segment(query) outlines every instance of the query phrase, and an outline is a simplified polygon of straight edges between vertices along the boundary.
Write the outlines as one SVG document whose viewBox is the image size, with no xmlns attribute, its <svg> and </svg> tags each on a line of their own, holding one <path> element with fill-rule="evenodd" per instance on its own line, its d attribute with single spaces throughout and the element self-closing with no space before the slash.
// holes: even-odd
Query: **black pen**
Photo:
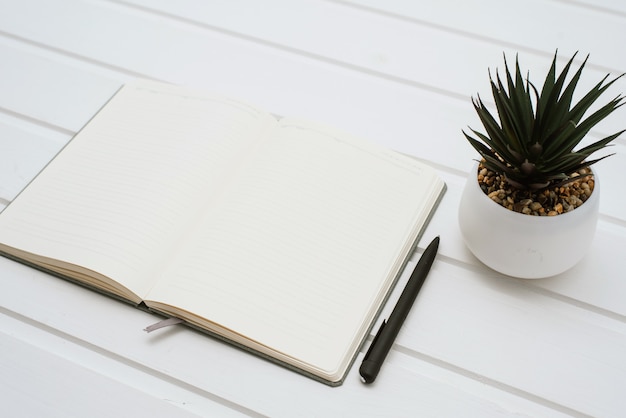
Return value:
<svg viewBox="0 0 626 418">
<path fill-rule="evenodd" d="M 386 357 L 426 278 L 436 255 L 439 243 L 438 235 L 427 247 L 420 258 L 388 320 L 384 321 L 369 348 L 360 367 L 359 372 L 364 383 L 371 383 L 376 379 L 383 362 Z"/>
</svg>

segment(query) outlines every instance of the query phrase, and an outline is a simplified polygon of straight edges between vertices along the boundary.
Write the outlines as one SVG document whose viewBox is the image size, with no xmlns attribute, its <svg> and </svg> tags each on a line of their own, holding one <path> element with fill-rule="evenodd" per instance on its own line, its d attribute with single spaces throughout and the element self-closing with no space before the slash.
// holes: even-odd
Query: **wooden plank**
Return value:
<svg viewBox="0 0 626 418">
<path fill-rule="evenodd" d="M 71 345 L 80 345 L 85 351 L 97 347 L 97 352 L 136 370 L 107 367 L 109 377 L 133 385 L 138 379 L 130 379 L 127 374 L 141 372 L 178 386 L 182 389 L 232 405 L 240 405 L 245 413 L 273 416 L 330 416 L 341 414 L 360 416 L 379 416 L 383 412 L 396 416 L 458 416 L 463 415 L 497 417 L 519 414 L 537 416 L 563 414 L 565 409 L 546 403 L 542 403 L 483 381 L 476 375 L 468 376 L 398 352 L 390 357 L 379 382 L 371 386 L 361 385 L 355 365 L 344 385 L 338 388 L 328 387 L 208 337 L 181 327 L 174 327 L 155 334 L 147 334 L 140 330 L 157 319 L 151 315 L 59 279 L 52 277 L 0 258 L 0 286 L 11 291 L 0 294 L 0 303 L 4 312 L 44 332 L 71 339 Z M 156 398 L 161 382 L 141 383 L 141 390 Z M 14 338 L 31 340 L 22 327 L 14 326 Z M 70 348 L 61 351 L 73 357 Z M 95 370 L 104 370 L 101 365 L 93 365 Z M 184 399 L 184 392 L 173 399 Z M 91 363 L 80 359 L 82 355 L 73 361 Z"/>
<path fill-rule="evenodd" d="M 232 45 L 237 54 L 246 62 L 235 63 L 228 59 L 233 52 L 225 52 L 218 41 L 201 37 L 204 49 L 212 50 L 215 63 L 201 61 L 181 67 L 182 71 L 191 70 L 195 74 L 184 74 L 182 82 L 239 97 L 279 114 L 301 116 L 331 124 L 372 139 L 387 142 L 391 147 L 428 158 L 432 156 L 444 160 L 436 147 L 424 147 L 419 138 L 460 138 L 459 126 L 474 117 L 471 105 L 458 103 L 435 93 L 413 89 L 405 90 L 403 86 L 369 77 L 355 77 L 353 72 L 330 67 L 316 68 L 314 63 L 303 63 L 284 55 L 261 54 L 255 49 Z M 74 74 L 77 68 L 62 62 L 61 56 L 56 61 L 50 59 L 46 64 L 49 84 L 64 90 L 65 115 L 48 121 L 73 133 L 88 120 L 92 113 L 86 112 L 85 107 L 94 113 L 98 107 L 95 103 L 86 105 L 79 99 L 83 86 L 73 80 L 85 78 Z M 5 104 L 14 112 L 24 112 L 28 117 L 38 120 L 59 106 L 58 98 L 53 94 L 31 89 L 25 81 L 16 75 L 14 79 L 7 79 L 6 84 L 14 83 L 12 94 L 21 98 L 28 106 L 17 104 Z M 10 58 L 16 74 L 27 72 L 31 62 L 39 58 L 30 52 L 3 51 L 4 56 Z M 176 82 L 177 77 L 165 68 L 149 65 L 141 68 L 148 75 Z M 445 160 L 469 161 L 471 149 L 467 147 L 450 147 L 454 154 L 446 156 Z M 103 96 L 111 94 L 124 79 L 101 88 L 102 79 L 97 79 L 88 89 L 95 89 Z M 254 73 L 232 75 L 234 68 L 257 68 Z M 179 43 L 196 43 L 193 33 Z M 181 60 L 190 63 L 199 58 L 195 54 Z M 167 39 L 181 39 L 174 34 L 168 33 Z M 460 124 L 449 123 L 456 118 Z M 301 95 L 310 99 L 301 101 Z M 97 104 L 104 103 L 105 96 Z M 115 26 L 115 19 L 109 22 Z M 392 114 L 387 109 L 394 109 Z M 178 59 L 174 54 L 172 60 Z"/>
<path fill-rule="evenodd" d="M 626 5 L 624 2 L 613 0 L 555 0 L 573 7 L 578 7 L 592 11 L 594 11 L 611 15 L 619 15 L 626 18 Z"/>
<path fill-rule="evenodd" d="M 443 263 L 438 263 L 421 293 L 408 321 L 406 332 L 402 332 L 399 343 L 416 351 L 473 372 L 575 411 L 594 416 L 618 416 L 626 406 L 626 399 L 612 388 L 623 386 L 626 382 L 626 359 L 623 355 L 626 345 L 626 324 L 623 319 L 615 320 L 568 303 L 559 301 L 528 288 L 526 282 L 521 283 L 483 272 L 467 270 Z"/>
<path fill-rule="evenodd" d="M 222 416 L 244 416 L 236 412 L 214 403 L 203 411 L 189 412 L 182 399 L 168 399 L 173 393 L 162 393 L 163 398 L 146 394 L 144 391 L 98 372 L 77 365 L 74 359 L 67 359 L 51 354 L 47 348 L 41 348 L 21 341 L 13 336 L 12 320 L 0 314 L 0 321 L 3 330 L 0 334 L 0 372 L 4 378 L 0 381 L 0 399 L 3 405 L 3 415 L 13 417 L 108 417 L 115 416 L 188 417 L 215 414 Z M 205 405 L 212 402 L 204 401 Z"/>
<path fill-rule="evenodd" d="M 595 84 L 609 71 L 618 74 L 626 70 L 626 60 L 620 55 L 613 52 L 620 44 L 624 19 L 616 22 L 602 20 L 603 28 L 609 41 L 598 43 L 593 36 L 580 36 L 587 26 L 580 24 L 586 17 L 575 9 L 561 6 L 553 10 L 565 24 L 555 25 L 546 9 L 550 9 L 550 4 L 537 0 L 516 11 L 516 19 L 510 19 L 510 9 L 493 0 L 489 4 L 474 2 L 459 2 L 453 6 L 457 13 L 450 13 L 450 4 L 443 2 L 433 2 L 426 7 L 420 3 L 403 3 L 402 15 L 415 16 L 419 19 L 409 20 L 335 3 L 321 2 L 292 2 L 281 0 L 260 3 L 243 0 L 216 5 L 198 0 L 186 0 L 179 2 L 130 0 L 145 10 L 153 10 L 162 15 L 178 17 L 208 29 L 218 29 L 256 41 L 278 46 L 292 52 L 310 55 L 399 80 L 462 98 L 481 92 L 485 98 L 489 92 L 487 68 L 502 67 L 502 52 L 506 51 L 513 62 L 515 52 L 519 52 L 523 67 L 530 70 L 531 79 L 540 84 L 556 48 L 566 57 L 587 44 L 595 56 L 580 83 L 581 91 Z M 553 47 L 547 43 L 544 31 L 528 31 L 528 20 L 536 23 L 537 17 L 546 20 L 547 31 L 557 32 L 550 39 L 569 40 Z M 622 125 L 617 121 L 607 121 L 602 129 L 613 131 Z M 465 66 L 459 71 L 461 61 L 486 63 L 481 67 Z M 385 10 L 389 6 L 387 2 L 373 1 L 377 9 Z M 626 91 L 626 80 L 619 82 L 614 91 Z M 501 38 L 485 40 L 485 34 L 490 31 Z M 457 51 L 471 51 L 471 60 L 460 55 Z M 277 9 L 290 19 L 276 19 Z M 521 48 L 507 37 L 522 41 Z M 316 36 L 309 35 L 318 32 L 323 22 L 324 31 Z M 604 53 L 595 58 L 596 49 L 601 49 Z M 478 21 L 467 19 L 468 15 L 477 16 Z M 524 42 L 531 42 L 534 47 L 524 47 Z M 436 39 L 437 48 L 433 48 L 434 43 L 425 40 Z M 587 50 L 582 48 L 581 61 Z M 489 10 L 484 13 L 476 13 L 477 10 Z M 610 62 L 616 65 L 605 68 Z"/>
<path fill-rule="evenodd" d="M 626 228 L 601 220 L 598 224 L 598 228 L 589 253 L 573 268 L 560 275 L 530 283 L 533 286 L 548 290 L 554 295 L 562 295 L 574 303 L 581 302 L 587 309 L 596 310 L 624 321 L 626 317 L 626 309 L 624 302 L 624 295 L 626 295 L 626 283 L 624 283 L 623 274 L 616 261 L 623 257 L 624 242 L 626 242 Z"/>
<path fill-rule="evenodd" d="M 612 0 L 596 1 L 559 1 L 527 0 L 522 8 L 513 1 L 484 0 L 458 1 L 452 3 L 431 1 L 427 4 L 397 0 L 335 0 L 339 3 L 361 7 L 373 12 L 434 26 L 485 42 L 504 49 L 512 48 L 529 53 L 538 52 L 550 57 L 557 49 L 564 51 L 581 51 L 584 55 L 591 53 L 593 66 L 619 73 L 626 69 L 626 62 L 623 56 L 614 52 L 620 50 L 623 38 L 623 28 L 626 23 L 624 4 Z M 598 27 L 602 28 L 603 35 L 600 42 L 596 32 Z"/>
<path fill-rule="evenodd" d="M 148 13 L 118 4 L 94 4 L 71 0 L 63 0 L 63 7 L 39 0 L 25 0 L 13 6 L 11 16 L 0 17 L 0 26 L 15 36 L 94 61 L 179 83 L 200 82 L 212 89 L 221 89 L 269 107 L 279 114 L 287 114 L 294 106 L 272 104 L 272 94 L 308 96 L 304 83 L 315 96 L 325 94 L 337 101 L 336 89 L 341 83 L 329 83 L 310 67 L 329 67 L 338 72 L 349 71 L 353 77 L 374 77 L 375 81 L 399 83 L 405 87 L 425 89 L 462 99 L 478 92 L 488 93 L 487 68 L 501 66 L 501 47 L 448 31 L 325 3 L 315 15 L 297 13 L 299 5 L 283 11 L 291 15 L 288 21 L 282 21 L 272 14 L 266 19 L 241 20 L 227 21 L 225 28 L 216 30 L 203 22 L 173 19 L 166 13 Z M 543 74 L 550 63 L 546 56 L 529 52 L 524 58 L 524 66 L 534 73 Z M 194 20 L 217 16 L 222 7 L 201 7 L 199 2 L 194 9 Z M 583 89 L 595 83 L 606 71 L 591 68 L 580 83 Z M 480 67 L 466 65 L 459 71 L 460 58 L 454 51 L 472 51 L 472 62 L 483 62 Z M 237 32 L 241 26 L 255 28 L 254 20 L 271 29 L 268 34 Z M 61 15 L 54 24 L 45 18 L 59 6 L 74 11 L 71 15 Z M 319 29 L 322 24 L 325 34 L 311 43 L 307 34 Z M 608 120 L 599 130 L 613 132 L 618 122 Z M 626 90 L 626 79 L 616 85 L 616 91 Z M 437 38 L 437 49 L 424 40 Z M 351 96 L 346 96 L 344 103 L 359 103 Z M 57 25 L 63 25 L 66 30 L 58 34 Z M 376 59 L 384 51 L 384 59 Z"/>
<path fill-rule="evenodd" d="M 5 122 L 0 115 L 0 164 L 0 201 L 7 203 L 15 197 L 55 155 L 70 137 L 66 135 L 59 135 L 55 132 L 48 132 L 48 138 L 21 129 Z"/>
<path fill-rule="evenodd" d="M 601 185 L 601 191 L 600 212 L 608 216 L 618 219 L 622 221 L 626 219 L 626 209 L 623 198 L 620 192 L 624 188 L 615 180 L 622 177 L 624 169 L 626 166 L 626 146 L 620 145 L 625 141 L 620 141 L 618 145 L 611 146 L 610 152 L 616 152 L 614 155 L 598 163 L 596 167 Z"/>
<path fill-rule="evenodd" d="M 268 101 L 273 105 L 265 107 L 277 113 L 303 115 L 341 127 L 359 135 L 383 142 L 398 150 L 416 155 L 455 170 L 467 170 L 476 156 L 459 131 L 469 123 L 476 127 L 476 118 L 470 104 L 433 92 L 415 89 L 369 76 L 356 76 L 355 72 L 339 68 L 315 68 L 312 62 L 296 63 L 285 54 L 274 56 L 259 53 L 257 49 L 250 49 L 244 44 L 232 40 L 231 46 L 237 50 L 240 57 L 250 57 L 250 61 L 235 66 L 245 68 L 256 67 L 263 74 L 284 75 L 281 79 L 260 80 L 258 72 L 242 78 L 227 76 L 233 69 L 227 65 L 218 70 L 223 74 L 213 79 L 189 74 L 193 84 L 223 90 L 225 85 L 216 86 L 222 80 L 234 80 L 239 83 L 227 85 L 226 90 L 236 90 L 244 97 L 262 106 Z M 91 114 L 85 110 L 84 103 L 80 98 L 87 81 L 83 84 L 73 82 L 88 76 L 76 76 L 78 71 L 69 66 L 48 59 L 49 83 L 65 91 L 66 102 L 62 103 L 70 109 L 80 108 L 82 112 L 68 111 L 67 116 L 50 121 L 73 130 L 87 121 Z M 29 117 L 37 118 L 39 114 L 53 112 L 58 106 L 55 94 L 42 94 L 23 85 L 15 94 L 29 103 Z M 112 93 L 120 82 L 107 82 L 98 76 L 88 89 L 96 91 L 100 101 L 93 99 L 87 107 L 93 113 L 106 99 L 101 97 Z M 163 30 L 174 43 L 168 48 L 175 48 L 177 38 L 181 43 L 198 44 L 192 34 L 165 26 Z M 18 68 L 29 68 L 30 62 L 38 58 L 9 50 L 8 54 Z M 228 53 L 216 42 L 213 56 L 220 58 L 220 50 L 224 54 L 212 70 L 228 60 Z M 294 74 L 305 74 L 311 83 L 292 84 Z M 625 221 L 618 205 L 608 205 L 611 215 Z M 215 39 L 202 32 L 200 38 L 209 46 Z M 120 28 L 114 24 L 116 15 L 109 11 L 110 26 Z M 184 63 L 198 58 L 189 56 L 179 56 Z M 293 94 L 302 94 L 311 100 L 303 100 Z M 617 181 L 618 177 L 608 176 L 608 182 Z M 202 61 L 191 67 L 198 68 L 206 64 Z M 159 71 L 145 69 L 157 77 Z M 162 76 L 171 77 L 171 73 L 165 70 Z M 102 12 L 102 19 L 106 22 L 107 13 Z M 21 106 L 12 105 L 17 113 Z M 158 31 L 151 26 L 145 30 Z"/>
<path fill-rule="evenodd" d="M 0 44 L 0 54 L 4 63 L 10 63 L 10 65 L 3 64 L 0 74 L 0 109 L 5 109 L 15 114 L 38 121 L 62 132 L 69 133 L 78 130 L 107 100 L 120 84 L 86 72 L 62 65 L 52 60 L 31 54 L 26 54 L 13 48 Z M 67 81 L 59 84 L 59 80 Z M 1 16 L 8 16 L 5 12 Z M 66 88 L 69 84 L 73 88 Z M 0 22 L 0 27 L 5 26 Z"/>
</svg>

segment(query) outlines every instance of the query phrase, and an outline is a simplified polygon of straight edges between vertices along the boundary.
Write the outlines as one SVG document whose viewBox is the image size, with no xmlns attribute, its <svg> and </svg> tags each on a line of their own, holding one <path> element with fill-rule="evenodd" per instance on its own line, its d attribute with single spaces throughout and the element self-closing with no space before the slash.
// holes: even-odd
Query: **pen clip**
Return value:
<svg viewBox="0 0 626 418">
<path fill-rule="evenodd" d="M 377 333 L 371 343 L 366 354 L 363 359 L 363 361 L 366 361 L 369 357 L 372 351 L 372 350 L 376 345 L 376 343 L 384 328 L 387 322 L 388 321 L 384 320 L 383 321 Z"/>
</svg>

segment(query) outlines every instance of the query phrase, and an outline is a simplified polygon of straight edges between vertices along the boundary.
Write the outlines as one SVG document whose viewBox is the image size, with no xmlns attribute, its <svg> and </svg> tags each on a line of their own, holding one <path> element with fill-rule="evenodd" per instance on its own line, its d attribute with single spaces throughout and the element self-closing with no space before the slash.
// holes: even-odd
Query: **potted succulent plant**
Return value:
<svg viewBox="0 0 626 418">
<path fill-rule="evenodd" d="M 540 91 L 527 79 L 523 78 L 517 58 L 514 75 L 509 70 L 505 57 L 505 81 L 496 73 L 496 80 L 489 76 L 497 114 L 497 120 L 489 111 L 480 97 L 472 98 L 474 107 L 486 132 L 482 133 L 470 128 L 472 135 L 462 132 L 481 158 L 470 174 L 463 193 L 459 209 L 459 225 L 466 244 L 473 254 L 485 264 L 497 271 L 511 276 L 525 278 L 540 278 L 556 275 L 570 268 L 580 260 L 588 250 L 594 235 L 598 213 L 599 183 L 597 173 L 589 167 L 609 155 L 593 159 L 588 157 L 607 146 L 624 131 L 619 132 L 584 146 L 580 144 L 591 128 L 623 104 L 624 97 L 620 95 L 586 115 L 599 96 L 623 74 L 607 82 L 608 74 L 576 103 L 572 104 L 575 89 L 587 59 L 583 61 L 576 73 L 567 81 L 567 76 L 576 54 L 567 63 L 558 75 L 556 71 L 557 53 Z"/>
</svg>

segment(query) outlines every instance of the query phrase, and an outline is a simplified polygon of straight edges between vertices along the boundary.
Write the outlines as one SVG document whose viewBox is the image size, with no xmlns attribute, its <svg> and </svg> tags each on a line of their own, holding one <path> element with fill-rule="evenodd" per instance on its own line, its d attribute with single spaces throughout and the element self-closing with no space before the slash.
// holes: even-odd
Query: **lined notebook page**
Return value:
<svg viewBox="0 0 626 418">
<path fill-rule="evenodd" d="M 381 150 L 358 147 L 345 137 L 317 126 L 284 120 L 278 134 L 257 154 L 255 159 L 236 180 L 223 198 L 218 209 L 208 213 L 194 235 L 148 298 L 195 313 L 286 355 L 307 362 L 330 375 L 342 373 L 365 333 L 376 310 L 408 253 L 430 207 L 441 189 L 431 172 L 396 154 L 381 154 Z"/>
<path fill-rule="evenodd" d="M 225 178 L 243 154 L 274 121 L 269 115 L 254 108 L 216 97 L 197 97 L 192 93 L 146 82 L 124 87 L 0 216 L 0 241 L 16 248 L 85 267 L 115 279 L 142 297 L 162 263 L 179 239 L 181 231 L 218 188 L 223 186 Z"/>
</svg>

